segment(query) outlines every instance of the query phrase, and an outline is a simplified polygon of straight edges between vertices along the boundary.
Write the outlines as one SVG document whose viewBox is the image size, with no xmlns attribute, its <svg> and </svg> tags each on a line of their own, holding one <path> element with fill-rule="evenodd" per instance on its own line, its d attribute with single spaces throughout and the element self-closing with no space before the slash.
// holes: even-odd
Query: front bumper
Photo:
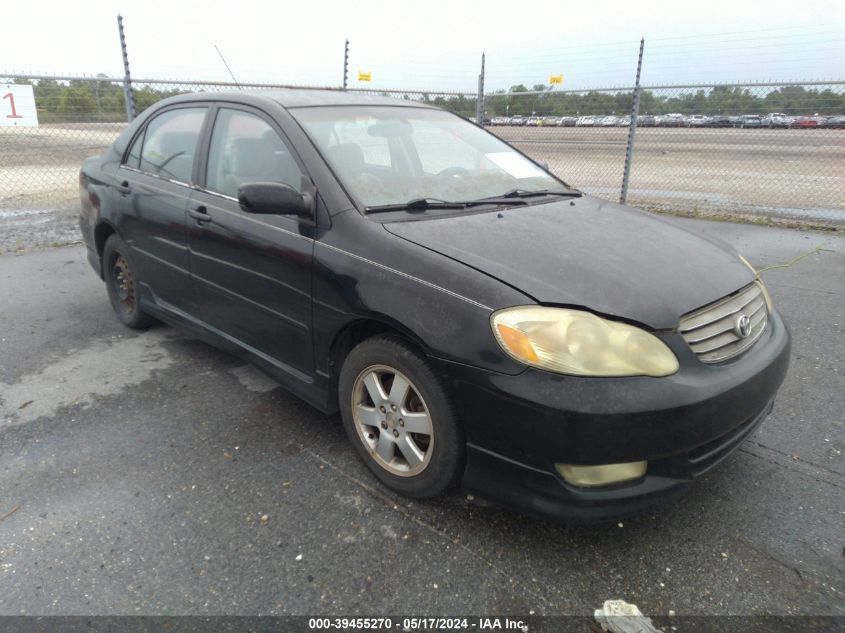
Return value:
<svg viewBox="0 0 845 633">
<path fill-rule="evenodd" d="M 580 378 L 529 369 L 514 377 L 444 362 L 443 370 L 452 378 L 459 412 L 467 435 L 467 464 L 463 485 L 484 495 L 527 512 L 569 520 L 603 520 L 642 510 L 681 492 L 686 485 L 721 461 L 755 431 L 770 412 L 776 391 L 785 377 L 789 361 L 790 339 L 788 329 L 775 311 L 759 341 L 737 359 L 718 365 L 706 365 L 698 360 L 679 335 L 668 336 L 664 339 L 678 356 L 681 368 L 675 375 L 663 378 Z M 647 474 L 640 480 L 605 488 L 579 488 L 567 484 L 554 468 L 556 462 L 586 465 L 630 462 L 648 459 Z"/>
</svg>

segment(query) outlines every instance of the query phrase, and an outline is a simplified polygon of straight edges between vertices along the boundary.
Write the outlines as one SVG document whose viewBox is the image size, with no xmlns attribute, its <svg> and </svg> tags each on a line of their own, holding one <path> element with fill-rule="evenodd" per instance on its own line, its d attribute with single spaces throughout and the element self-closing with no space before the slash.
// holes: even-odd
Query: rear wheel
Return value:
<svg viewBox="0 0 845 633">
<path fill-rule="evenodd" d="M 339 384 L 340 409 L 347 435 L 365 464 L 381 482 L 391 489 L 404 495 L 421 498 L 436 496 L 459 484 L 465 462 L 465 439 L 448 393 L 424 358 L 400 338 L 393 336 L 377 336 L 361 343 L 349 353 L 341 370 Z"/>
<path fill-rule="evenodd" d="M 112 234 L 105 243 L 103 253 L 103 264 L 104 274 L 107 290 L 111 304 L 117 316 L 124 325 L 134 329 L 145 329 L 154 323 L 154 319 L 142 311 L 140 307 L 139 287 L 137 273 L 129 254 L 128 248 L 121 238 L 116 234 Z"/>
</svg>

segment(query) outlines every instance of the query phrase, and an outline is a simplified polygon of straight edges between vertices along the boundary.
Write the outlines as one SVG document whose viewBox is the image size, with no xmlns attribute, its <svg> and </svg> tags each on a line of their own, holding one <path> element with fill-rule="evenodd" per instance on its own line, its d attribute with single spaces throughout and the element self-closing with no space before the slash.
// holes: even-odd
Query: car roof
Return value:
<svg viewBox="0 0 845 633">
<path fill-rule="evenodd" d="M 285 108 L 291 108 L 317 106 L 344 106 L 349 105 L 372 106 L 394 106 L 436 108 L 421 102 L 408 99 L 399 99 L 375 93 L 347 91 L 336 89 L 312 89 L 286 88 L 284 89 L 263 89 L 237 90 L 218 92 L 200 92 L 180 95 L 167 100 L 172 103 L 183 101 L 196 101 L 199 97 L 203 100 L 237 102 L 257 105 L 262 102 L 273 101 Z"/>
</svg>

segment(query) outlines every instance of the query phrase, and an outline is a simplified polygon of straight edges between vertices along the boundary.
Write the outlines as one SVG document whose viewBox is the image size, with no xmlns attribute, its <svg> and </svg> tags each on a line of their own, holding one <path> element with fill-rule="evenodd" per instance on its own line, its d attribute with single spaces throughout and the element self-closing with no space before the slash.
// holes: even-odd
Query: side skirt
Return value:
<svg viewBox="0 0 845 633">
<path fill-rule="evenodd" d="M 240 358 L 256 366 L 278 382 L 286 389 L 323 413 L 330 414 L 337 412 L 336 399 L 331 397 L 328 377 L 318 373 L 308 375 L 256 349 L 166 302 L 159 299 L 148 285 L 142 283 L 141 305 L 144 311 L 170 325 L 210 345 Z"/>
</svg>

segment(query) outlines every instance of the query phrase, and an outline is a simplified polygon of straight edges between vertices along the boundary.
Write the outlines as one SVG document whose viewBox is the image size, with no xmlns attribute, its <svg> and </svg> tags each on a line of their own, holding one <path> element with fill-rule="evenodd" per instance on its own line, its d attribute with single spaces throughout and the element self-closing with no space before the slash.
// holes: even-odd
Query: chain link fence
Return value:
<svg viewBox="0 0 845 633">
<path fill-rule="evenodd" d="M 642 87 L 635 140 L 630 149 L 632 164 L 627 200 L 631 205 L 681 213 L 744 214 L 845 225 L 845 82 L 780 84 Z M 548 163 L 551 169 L 570 183 L 590 193 L 613 200 L 619 200 L 631 118 L 633 89 L 617 89 L 582 91 L 524 91 L 488 95 L 485 101 L 485 122 L 496 133 L 529 154 Z"/>
<path fill-rule="evenodd" d="M 19 213 L 74 207 L 78 199 L 77 175 L 84 158 L 103 152 L 126 126 L 126 109 L 122 79 L 104 77 L 86 78 L 42 76 L 0 76 L 0 84 L 28 84 L 33 86 L 38 118 L 38 127 L 0 127 L 0 214 Z M 138 114 L 161 99 L 185 93 L 243 89 L 248 91 L 296 87 L 305 87 L 264 84 L 239 84 L 219 82 L 175 81 L 141 79 L 132 81 Z M 405 100 L 417 101 L 447 108 L 468 118 L 475 113 L 477 95 L 457 92 L 370 90 L 357 90 L 359 92 L 371 92 Z"/>
<path fill-rule="evenodd" d="M 748 214 L 771 218 L 792 218 L 819 224 L 845 226 L 845 82 L 817 83 L 642 87 L 627 200 L 635 206 L 677 213 Z M 77 173 L 84 158 L 102 152 L 127 124 L 122 79 L 104 77 L 0 76 L 0 84 L 32 84 L 39 118 L 39 127 L 0 127 L 0 229 L 14 233 L 15 224 L 32 224 L 33 217 L 59 209 L 74 209 L 78 201 Z M 541 89 L 486 94 L 482 103 L 485 127 L 541 162 L 567 182 L 587 192 L 613 201 L 620 198 L 631 116 L 633 90 L 625 87 L 584 91 Z M 287 85 L 132 80 L 138 112 L 165 97 L 188 92 L 272 89 Z M 443 107 L 471 119 L 476 116 L 477 94 L 450 91 L 364 90 Z"/>
</svg>

